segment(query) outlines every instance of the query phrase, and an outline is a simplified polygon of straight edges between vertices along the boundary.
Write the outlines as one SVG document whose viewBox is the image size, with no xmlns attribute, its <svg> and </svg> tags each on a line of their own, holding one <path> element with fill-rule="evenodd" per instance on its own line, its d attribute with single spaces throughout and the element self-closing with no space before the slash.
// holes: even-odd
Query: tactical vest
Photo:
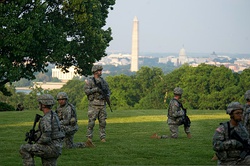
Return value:
<svg viewBox="0 0 250 166">
<path fill-rule="evenodd" d="M 51 116 L 50 114 L 51 118 L 51 130 L 52 130 L 51 134 L 51 138 L 52 140 L 64 138 L 64 134 L 61 130 L 60 123 L 58 118 L 55 112 L 51 111 Z"/>
<path fill-rule="evenodd" d="M 224 161 L 228 161 L 233 160 L 239 158 L 241 151 L 236 149 L 226 149 L 228 150 L 220 151 L 216 153 L 219 159 L 219 160 Z M 225 139 L 222 141 L 228 141 L 232 138 L 230 136 L 234 130 L 235 129 L 230 127 L 230 122 L 228 121 L 229 122 L 220 123 L 220 125 L 223 125 L 225 130 Z M 242 125 L 240 124 L 239 123 L 239 128 L 242 129 Z M 237 132 L 241 137 L 242 135 L 242 134 Z M 243 138 L 245 138 L 244 135 Z"/>
</svg>

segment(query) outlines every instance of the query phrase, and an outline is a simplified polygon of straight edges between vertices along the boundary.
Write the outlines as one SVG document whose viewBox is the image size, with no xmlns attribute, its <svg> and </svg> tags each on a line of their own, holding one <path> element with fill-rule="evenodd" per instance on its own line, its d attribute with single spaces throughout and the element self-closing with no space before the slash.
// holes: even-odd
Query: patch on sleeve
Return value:
<svg viewBox="0 0 250 166">
<path fill-rule="evenodd" d="M 174 101 L 174 105 L 177 107 L 179 107 L 179 103 L 176 101 Z"/>
<path fill-rule="evenodd" d="M 89 83 L 88 79 L 85 79 L 85 83 L 88 84 Z"/>
<path fill-rule="evenodd" d="M 224 132 L 224 128 L 221 126 L 219 126 L 216 130 L 217 132 L 222 133 Z"/>
</svg>

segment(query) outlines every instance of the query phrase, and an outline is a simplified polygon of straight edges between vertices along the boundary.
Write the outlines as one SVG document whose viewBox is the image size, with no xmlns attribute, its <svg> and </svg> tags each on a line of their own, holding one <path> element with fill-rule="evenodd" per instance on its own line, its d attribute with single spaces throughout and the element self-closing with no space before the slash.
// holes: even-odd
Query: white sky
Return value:
<svg viewBox="0 0 250 166">
<path fill-rule="evenodd" d="M 139 21 L 139 52 L 147 52 L 162 53 L 169 52 L 178 53 L 180 49 L 184 46 L 186 52 L 201 53 L 211 53 L 214 51 L 217 53 L 239 53 L 250 54 L 250 0 L 116 0 L 116 4 L 114 6 L 114 10 L 110 11 L 106 27 L 111 27 L 113 39 L 107 49 L 108 52 L 122 52 L 131 53 L 132 29 L 134 16 L 136 16 Z"/>
</svg>

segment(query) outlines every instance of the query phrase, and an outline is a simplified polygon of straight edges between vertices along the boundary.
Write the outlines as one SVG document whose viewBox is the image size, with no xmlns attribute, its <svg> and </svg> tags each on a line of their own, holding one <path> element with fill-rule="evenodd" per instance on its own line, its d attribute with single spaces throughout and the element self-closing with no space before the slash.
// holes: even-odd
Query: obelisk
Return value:
<svg viewBox="0 0 250 166">
<path fill-rule="evenodd" d="M 137 72 L 138 70 L 138 62 L 139 46 L 139 22 L 137 18 L 138 17 L 134 17 L 133 23 L 132 40 L 132 45 L 131 62 L 131 72 Z"/>
</svg>

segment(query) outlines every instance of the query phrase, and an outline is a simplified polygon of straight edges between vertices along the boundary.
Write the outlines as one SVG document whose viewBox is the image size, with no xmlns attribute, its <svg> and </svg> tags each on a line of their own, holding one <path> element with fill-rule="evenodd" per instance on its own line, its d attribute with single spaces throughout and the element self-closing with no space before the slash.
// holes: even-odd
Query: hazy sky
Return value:
<svg viewBox="0 0 250 166">
<path fill-rule="evenodd" d="M 108 52 L 124 52 L 131 53 L 132 29 L 134 16 L 136 16 L 139 21 L 139 52 L 161 52 L 159 53 L 167 52 L 178 53 L 180 49 L 184 46 L 186 52 L 199 53 L 211 53 L 214 51 L 217 53 L 245 53 L 250 54 L 250 0 L 117 0 L 113 10 L 111 10 L 107 19 L 107 27 L 111 27 L 113 39 L 107 49 Z"/>
</svg>

